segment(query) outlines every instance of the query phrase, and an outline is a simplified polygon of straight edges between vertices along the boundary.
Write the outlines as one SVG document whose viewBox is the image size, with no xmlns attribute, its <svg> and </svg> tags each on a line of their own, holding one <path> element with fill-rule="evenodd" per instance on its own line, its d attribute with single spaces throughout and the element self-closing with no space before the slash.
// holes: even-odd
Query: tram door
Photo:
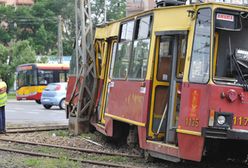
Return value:
<svg viewBox="0 0 248 168">
<path fill-rule="evenodd" d="M 177 120 L 179 112 L 180 106 L 180 100 L 181 94 L 180 90 L 182 81 L 186 52 L 186 39 L 187 32 L 176 32 L 162 33 L 162 35 L 157 35 L 156 42 L 156 48 L 154 72 L 152 93 L 150 121 L 149 132 L 148 136 L 152 139 L 164 141 L 167 143 L 176 143 L 176 134 Z"/>
<path fill-rule="evenodd" d="M 116 39 L 109 39 L 108 41 L 103 43 L 102 46 L 102 57 L 98 57 L 98 59 L 100 59 L 97 63 L 99 68 L 98 69 L 97 67 L 100 78 L 99 84 L 97 106 L 98 118 L 98 122 L 101 124 L 105 124 L 104 115 L 107 100 L 107 96 L 109 81 L 110 81 L 109 76 L 110 67 L 109 66 L 110 58 L 113 53 L 115 53 L 116 45 Z"/>
</svg>

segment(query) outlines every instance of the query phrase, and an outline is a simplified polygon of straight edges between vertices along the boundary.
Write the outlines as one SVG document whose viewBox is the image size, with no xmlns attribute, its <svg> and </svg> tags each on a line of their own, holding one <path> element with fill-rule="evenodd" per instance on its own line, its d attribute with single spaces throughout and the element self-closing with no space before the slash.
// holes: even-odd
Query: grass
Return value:
<svg viewBox="0 0 248 168">
<path fill-rule="evenodd" d="M 56 155 L 66 156 L 68 153 L 65 149 L 55 148 L 48 147 L 42 146 L 38 146 L 34 148 L 36 152 L 39 152 L 48 154 L 52 154 L 56 153 Z"/>
<path fill-rule="evenodd" d="M 14 93 L 8 93 L 7 97 L 8 95 L 8 99 L 16 99 L 16 94 Z"/>
<path fill-rule="evenodd" d="M 33 147 L 28 145 L 24 146 L 22 145 L 24 144 L 15 144 L 15 148 L 17 149 L 24 150 L 29 150 L 35 152 L 49 154 L 54 154 L 64 156 L 70 157 L 70 153 L 67 153 L 69 152 L 65 149 L 55 148 L 43 146 L 37 146 Z"/>
<path fill-rule="evenodd" d="M 82 167 L 81 163 L 70 161 L 66 159 L 62 158 L 58 159 L 54 159 L 40 158 L 26 158 L 28 159 L 24 159 L 23 162 L 25 166 L 35 168 L 67 168 L 69 167 L 74 168 L 78 168 Z"/>
<path fill-rule="evenodd" d="M 80 158 L 84 159 L 98 161 L 112 162 L 119 163 L 127 163 L 131 161 L 133 159 L 129 160 L 131 159 L 126 157 L 120 156 L 112 156 L 102 155 L 88 154 L 84 154 L 80 156 L 82 157 Z"/>
<path fill-rule="evenodd" d="M 128 165 L 134 165 L 138 164 L 143 163 L 144 159 L 135 158 L 131 158 L 120 156 L 113 156 L 101 155 L 86 153 L 82 153 L 74 151 L 70 151 L 63 149 L 55 148 L 40 146 L 35 146 L 35 147 L 27 145 L 23 146 L 22 144 L 7 144 L 10 145 L 14 145 L 16 150 L 17 149 L 22 149 L 29 150 L 34 152 L 43 153 L 59 156 L 61 157 L 59 159 L 55 159 L 31 157 L 26 156 L 20 159 L 15 160 L 15 159 L 11 161 L 15 165 L 22 166 L 20 167 L 39 168 L 68 168 L 66 167 L 75 168 L 84 167 L 81 162 L 77 162 L 69 161 L 68 159 L 69 157 L 81 159 L 86 160 L 101 161 L 108 162 L 112 162 L 117 164 Z M 1 168 L 1 163 L 0 166 Z"/>
<path fill-rule="evenodd" d="M 32 146 L 27 146 L 25 147 L 21 144 L 15 144 L 15 148 L 17 149 L 21 149 L 26 148 L 25 150 L 30 150 L 34 152 L 36 152 L 50 154 L 54 155 L 55 154 L 58 156 L 65 157 L 62 159 L 66 160 L 66 158 L 73 157 L 74 157 L 86 160 L 101 161 L 118 163 L 122 164 L 133 163 L 131 162 L 138 163 L 142 162 L 141 159 L 137 159 L 120 156 L 115 156 L 101 155 L 86 153 L 82 153 L 74 151 L 70 151 L 63 149 L 40 146 L 36 146 L 35 148 L 32 148 Z M 39 162 L 39 160 L 33 160 L 29 161 L 33 164 L 36 164 L 36 162 Z M 33 161 L 34 163 L 32 163 Z"/>
</svg>

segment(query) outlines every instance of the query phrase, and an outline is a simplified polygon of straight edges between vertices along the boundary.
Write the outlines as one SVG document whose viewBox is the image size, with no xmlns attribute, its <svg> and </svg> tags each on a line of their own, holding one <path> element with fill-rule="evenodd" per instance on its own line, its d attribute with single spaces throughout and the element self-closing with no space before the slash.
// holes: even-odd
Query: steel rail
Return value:
<svg viewBox="0 0 248 168">
<path fill-rule="evenodd" d="M 19 150 L 15 149 L 7 148 L 0 147 L 0 149 L 1 151 L 12 152 L 26 155 L 42 157 L 46 157 L 50 158 L 59 159 L 62 157 L 60 156 L 58 156 L 49 154 L 34 152 L 27 151 L 23 150 Z M 123 165 L 112 163 L 103 162 L 97 161 L 88 160 L 73 158 L 68 158 L 66 159 L 70 161 L 74 161 L 78 162 L 91 164 L 95 165 L 99 165 L 113 167 L 121 167 L 130 168 L 134 168 L 134 166 L 127 165 Z"/>
<path fill-rule="evenodd" d="M 48 147 L 59 148 L 69 150 L 81 152 L 87 153 L 104 154 L 102 155 L 118 156 L 127 157 L 138 158 L 142 158 L 142 156 L 138 155 L 134 155 L 123 153 L 108 152 L 92 150 L 93 149 L 80 148 L 65 146 L 56 145 L 43 143 L 38 143 L 26 141 L 15 140 L 7 138 L 0 138 L 0 141 L 3 141 L 16 143 L 32 145 L 44 146 Z"/>
<path fill-rule="evenodd" d="M 32 128 L 16 129 L 11 129 L 9 130 L 7 129 L 6 133 L 21 133 L 36 132 L 46 131 L 59 130 L 64 130 L 68 129 L 68 126 L 59 126 L 57 127 L 36 127 Z"/>
<path fill-rule="evenodd" d="M 68 125 L 41 125 L 39 126 L 27 126 L 13 127 L 7 127 L 7 130 L 20 129 L 30 129 L 33 128 L 31 129 L 40 128 L 50 128 L 63 127 L 67 127 L 68 129 Z"/>
</svg>

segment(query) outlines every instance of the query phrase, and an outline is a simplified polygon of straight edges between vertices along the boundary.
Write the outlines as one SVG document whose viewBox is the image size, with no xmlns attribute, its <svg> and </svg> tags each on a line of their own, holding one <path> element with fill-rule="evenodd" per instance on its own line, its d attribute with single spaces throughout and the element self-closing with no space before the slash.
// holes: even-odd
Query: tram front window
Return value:
<svg viewBox="0 0 248 168">
<path fill-rule="evenodd" d="M 215 12 L 215 22 L 216 28 L 215 26 L 214 45 L 214 61 L 213 59 L 214 67 L 213 71 L 214 75 L 214 82 L 219 83 L 237 85 L 246 85 L 248 81 L 248 21 L 248 13 L 244 13 L 235 11 L 222 10 L 220 9 Z"/>
<path fill-rule="evenodd" d="M 32 70 L 22 70 L 24 71 L 19 71 L 17 74 L 17 88 L 19 88 L 23 86 L 32 86 L 37 85 L 37 76 L 36 71 Z"/>
</svg>

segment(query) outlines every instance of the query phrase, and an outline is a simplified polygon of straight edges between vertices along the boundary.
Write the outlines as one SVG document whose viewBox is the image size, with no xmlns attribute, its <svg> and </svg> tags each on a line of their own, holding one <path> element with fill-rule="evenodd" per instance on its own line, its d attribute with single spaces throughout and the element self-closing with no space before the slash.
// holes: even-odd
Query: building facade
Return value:
<svg viewBox="0 0 248 168">
<path fill-rule="evenodd" d="M 15 5 L 13 6 L 18 5 L 16 6 L 21 5 L 33 5 L 34 4 L 34 0 L 0 0 L 0 4 L 11 5 Z"/>
<path fill-rule="evenodd" d="M 127 0 L 127 4 L 126 11 L 127 16 L 133 15 L 133 14 L 147 10 L 154 8 L 156 6 L 155 1 L 156 0 Z"/>
</svg>

